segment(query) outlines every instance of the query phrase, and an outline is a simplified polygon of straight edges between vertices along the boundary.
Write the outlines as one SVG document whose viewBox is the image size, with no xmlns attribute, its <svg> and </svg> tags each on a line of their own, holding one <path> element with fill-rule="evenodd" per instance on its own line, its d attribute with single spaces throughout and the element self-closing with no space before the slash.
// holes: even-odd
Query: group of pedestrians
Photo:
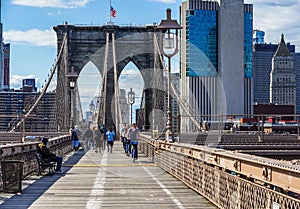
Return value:
<svg viewBox="0 0 300 209">
<path fill-rule="evenodd" d="M 83 136 L 85 140 L 84 143 L 85 148 L 90 149 L 94 147 L 96 153 L 101 152 L 101 147 L 104 151 L 107 144 L 107 152 L 113 153 L 112 151 L 116 135 L 112 128 L 107 131 L 106 127 L 103 125 L 99 128 L 94 128 L 92 131 L 89 127 L 85 132 Z M 138 150 L 137 148 L 140 135 L 139 136 L 140 131 L 134 122 L 129 129 L 125 124 L 122 128 L 120 132 L 124 150 L 127 156 L 132 156 L 135 162 L 138 158 Z M 50 152 L 48 148 L 47 149 L 48 139 L 46 138 L 41 138 L 38 148 L 37 152 L 41 154 L 43 158 L 57 163 L 55 173 L 64 173 L 61 169 L 63 159 L 62 156 L 58 156 Z M 75 154 L 77 153 L 81 144 L 79 139 L 81 135 L 81 133 L 77 126 L 73 127 L 71 131 L 72 146 Z"/>
<path fill-rule="evenodd" d="M 107 152 L 112 153 L 114 143 L 116 135 L 112 128 L 107 129 L 104 124 L 99 127 L 94 127 L 93 130 L 89 127 L 85 132 L 83 136 L 84 142 L 84 149 L 88 150 L 93 148 L 96 153 L 101 153 L 101 150 L 105 150 L 107 146 Z M 135 159 L 138 159 L 138 149 L 137 149 L 140 131 L 136 124 L 134 122 L 130 128 L 128 128 L 125 123 L 120 132 L 121 138 L 123 145 L 124 150 L 127 156 L 130 156 Z M 72 146 L 74 150 L 75 155 L 78 151 L 79 147 L 81 146 L 79 138 L 79 129 L 76 127 L 72 129 L 71 135 L 72 141 Z"/>
<path fill-rule="evenodd" d="M 92 129 L 89 127 L 85 132 L 83 136 L 84 146 L 86 150 L 94 149 L 96 153 L 101 153 L 101 150 L 105 150 L 105 146 L 106 147 L 108 152 L 112 152 L 112 149 L 115 137 L 115 133 L 111 127 L 108 131 L 104 124 L 100 126 L 102 127 L 95 127 Z M 72 137 L 72 145 L 74 149 L 75 154 L 77 149 L 76 137 Z M 72 136 L 78 135 L 76 133 L 76 128 L 72 131 Z M 75 133 L 73 133 L 74 130 Z"/>
<path fill-rule="evenodd" d="M 107 147 L 107 152 L 108 152 L 112 153 L 114 142 L 116 138 L 116 135 L 112 128 L 107 129 L 103 124 L 101 127 L 94 127 L 93 132 L 89 127 L 86 131 L 84 135 L 85 143 L 86 148 L 89 149 L 93 147 L 95 148 L 95 152 L 97 153 L 101 153 L 101 150 L 105 150 L 105 147 Z M 138 159 L 138 150 L 137 148 L 140 135 L 139 136 L 140 131 L 137 126 L 134 122 L 130 128 L 128 128 L 125 123 L 125 125 L 121 128 L 120 134 L 123 145 L 124 150 L 127 156 L 131 156 L 135 159 Z"/>
</svg>

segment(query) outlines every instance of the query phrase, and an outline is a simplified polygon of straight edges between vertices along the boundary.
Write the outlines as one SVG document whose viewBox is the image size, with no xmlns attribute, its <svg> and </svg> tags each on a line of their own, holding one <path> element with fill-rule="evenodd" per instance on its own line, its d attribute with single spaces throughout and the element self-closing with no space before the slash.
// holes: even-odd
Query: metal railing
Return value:
<svg viewBox="0 0 300 209">
<path fill-rule="evenodd" d="M 25 137 L 24 142 L 32 142 L 32 139 L 35 138 L 43 137 L 52 138 L 58 137 L 64 135 L 68 135 L 68 133 L 66 132 L 0 132 L 0 146 L 8 144 L 14 144 L 23 142 L 23 136 Z"/>
<path fill-rule="evenodd" d="M 16 160 L 24 162 L 23 177 L 25 177 L 35 172 L 37 172 L 38 168 L 35 153 L 37 150 L 38 141 L 34 142 L 26 143 L 21 143 L 8 145 L 4 145 L 0 147 L 0 161 Z M 64 155 L 68 153 L 72 150 L 71 143 L 70 135 L 63 135 L 65 136 L 54 137 L 56 138 L 49 139 L 48 146 L 50 150 L 52 153 L 56 153 L 58 155 Z M 1 172 L 0 184 L 0 188 L 1 190 L 3 185 L 2 178 L 2 174 Z"/>
<path fill-rule="evenodd" d="M 207 147 L 187 144 L 169 143 L 158 140 L 152 140 L 151 137 L 142 136 L 142 140 L 138 147 L 160 167 L 180 180 L 188 186 L 198 192 L 220 208 L 238 208 L 243 209 L 264 208 L 278 208 L 283 209 L 300 208 L 300 202 L 299 198 L 300 188 L 300 166 L 294 165 L 290 163 L 244 154 Z"/>
</svg>

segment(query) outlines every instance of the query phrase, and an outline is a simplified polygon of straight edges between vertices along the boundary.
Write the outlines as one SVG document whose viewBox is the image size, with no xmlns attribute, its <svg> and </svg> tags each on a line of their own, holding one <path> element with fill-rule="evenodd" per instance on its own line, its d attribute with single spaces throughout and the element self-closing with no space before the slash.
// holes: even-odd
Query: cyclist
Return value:
<svg viewBox="0 0 300 209">
<path fill-rule="evenodd" d="M 133 147 L 132 151 L 131 152 L 132 156 L 134 160 L 134 161 L 138 159 L 138 150 L 137 148 L 138 144 L 138 140 L 140 136 L 139 133 L 140 132 L 135 123 L 133 123 L 131 128 L 130 126 L 129 130 L 128 128 L 127 138 L 129 139 L 130 143 Z"/>
</svg>

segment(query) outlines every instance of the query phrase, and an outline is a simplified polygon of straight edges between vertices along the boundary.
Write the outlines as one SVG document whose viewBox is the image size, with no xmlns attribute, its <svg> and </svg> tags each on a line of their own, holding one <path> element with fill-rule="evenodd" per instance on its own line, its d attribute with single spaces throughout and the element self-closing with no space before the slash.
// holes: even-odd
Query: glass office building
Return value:
<svg viewBox="0 0 300 209">
<path fill-rule="evenodd" d="M 217 10 L 188 10 L 186 20 L 187 25 L 186 30 L 186 37 L 188 41 L 187 48 L 187 60 L 186 64 L 187 72 L 186 70 L 187 76 L 216 76 L 217 74 L 218 57 L 217 44 Z"/>
<path fill-rule="evenodd" d="M 244 31 L 245 41 L 244 52 L 245 74 L 245 78 L 252 78 L 252 72 L 253 54 L 253 46 L 252 42 L 253 38 L 253 14 L 252 9 L 247 9 L 245 9 L 244 16 Z M 245 5 L 246 8 L 249 6 L 247 5 Z"/>
<path fill-rule="evenodd" d="M 253 4 L 244 4 L 243 0 L 236 1 L 228 0 L 187 0 L 182 3 L 180 8 L 181 24 L 183 28 L 181 32 L 181 64 L 180 69 L 181 77 L 180 86 L 182 101 L 188 101 L 187 105 L 192 107 L 194 113 L 198 115 L 239 114 L 251 114 L 252 110 L 252 69 L 253 13 Z M 187 131 L 194 130 L 190 124 L 183 117 L 182 121 L 183 125 L 182 129 Z M 204 118 L 209 120 L 212 118 Z"/>
<path fill-rule="evenodd" d="M 217 12 L 218 6 L 210 7 L 212 8 L 216 8 L 216 10 L 194 9 L 186 11 L 186 34 L 187 46 L 186 50 L 187 54 L 186 65 L 186 72 L 187 76 L 216 76 L 218 69 L 218 10 Z M 244 13 L 244 62 L 245 78 L 252 78 L 252 43 L 253 37 L 252 33 L 253 29 L 253 16 L 252 5 L 245 4 Z M 211 4 L 215 4 L 217 2 L 210 2 Z"/>
</svg>

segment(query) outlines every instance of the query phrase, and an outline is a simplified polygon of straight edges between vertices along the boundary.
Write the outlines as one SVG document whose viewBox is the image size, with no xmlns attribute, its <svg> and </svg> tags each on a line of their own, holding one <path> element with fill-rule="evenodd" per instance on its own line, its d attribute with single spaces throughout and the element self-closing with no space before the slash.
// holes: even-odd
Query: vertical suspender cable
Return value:
<svg viewBox="0 0 300 209">
<path fill-rule="evenodd" d="M 106 102 L 106 91 L 107 75 L 107 62 L 108 58 L 109 42 L 109 34 L 107 31 L 106 36 L 105 54 L 104 57 L 104 67 L 102 77 L 102 86 L 100 91 L 98 107 L 97 111 L 96 122 L 102 124 L 97 124 L 99 125 L 103 124 L 105 121 Z"/>
<path fill-rule="evenodd" d="M 174 86 L 171 82 L 171 89 L 177 100 L 179 105 L 180 105 L 181 109 L 186 113 L 191 120 L 197 127 L 200 131 L 200 125 L 193 115 L 190 112 L 180 98 L 180 97 L 175 88 L 174 87 Z M 157 38 L 155 35 L 154 42 L 155 44 L 157 49 L 158 49 L 159 54 L 161 55 L 161 54 L 158 44 Z M 160 62 L 161 62 L 163 66 L 165 71 L 168 72 L 168 71 L 163 63 L 164 63 L 162 59 L 162 56 L 158 56 L 160 57 Z"/>
<path fill-rule="evenodd" d="M 68 124 L 69 122 L 69 128 L 72 128 L 70 127 L 71 125 L 75 126 L 75 124 L 72 124 L 73 116 L 72 114 L 74 114 L 73 111 L 73 105 L 74 105 L 72 101 L 72 92 L 73 91 L 69 92 L 68 85 L 69 81 L 67 82 L 62 82 L 64 85 L 64 91 L 65 91 L 63 95 L 65 95 L 64 98 L 60 98 L 65 100 L 64 104 L 68 104 L 70 101 L 71 106 L 69 110 L 66 105 L 65 107 L 64 105 L 65 109 L 65 114 L 69 115 L 69 118 L 66 118 L 65 116 L 64 120 L 65 120 L 63 124 Z M 67 70 L 68 64 L 68 51 L 69 51 L 68 47 L 69 43 L 68 41 L 69 37 L 68 36 L 68 32 L 66 32 L 66 36 L 67 36 L 65 45 L 64 50 L 64 55 L 65 53 L 64 60 L 65 66 L 64 74 L 64 78 L 66 78 L 67 77 L 68 69 Z M 64 127 L 65 130 L 68 127 Z"/>
<path fill-rule="evenodd" d="M 63 39 L 62 45 L 61 47 L 58 55 L 55 64 L 50 72 L 50 74 L 47 81 L 45 85 L 42 89 L 40 94 L 33 105 L 31 105 L 30 109 L 26 112 L 23 118 L 12 128 L 10 132 L 11 132 L 18 128 L 23 122 L 31 113 L 38 104 L 44 95 L 47 90 L 47 89 L 49 86 L 53 77 L 61 57 L 67 41 L 67 34 L 66 32 Z"/>
<path fill-rule="evenodd" d="M 83 116 L 82 107 L 80 97 L 78 85 L 77 81 L 76 83 L 76 90 L 75 88 L 76 92 L 76 99 L 77 97 L 76 101 L 78 101 L 79 110 L 80 116 L 81 121 L 83 121 L 84 117 Z"/>
<path fill-rule="evenodd" d="M 113 57 L 114 75 L 114 81 L 115 99 L 115 117 L 116 129 L 116 133 L 119 133 L 120 119 L 120 112 L 119 95 L 119 90 L 118 79 L 118 75 L 116 61 L 115 41 L 115 33 L 112 33 L 112 41 Z"/>
<path fill-rule="evenodd" d="M 103 105 L 102 116 L 102 120 L 103 124 L 105 121 L 106 109 L 106 105 L 107 89 L 106 87 L 107 83 L 107 76 L 108 70 L 107 65 L 108 61 L 109 45 L 109 34 L 107 31 L 106 38 L 106 44 L 105 55 L 104 72 L 104 84 L 102 85 L 103 91 L 102 103 Z"/>
</svg>

